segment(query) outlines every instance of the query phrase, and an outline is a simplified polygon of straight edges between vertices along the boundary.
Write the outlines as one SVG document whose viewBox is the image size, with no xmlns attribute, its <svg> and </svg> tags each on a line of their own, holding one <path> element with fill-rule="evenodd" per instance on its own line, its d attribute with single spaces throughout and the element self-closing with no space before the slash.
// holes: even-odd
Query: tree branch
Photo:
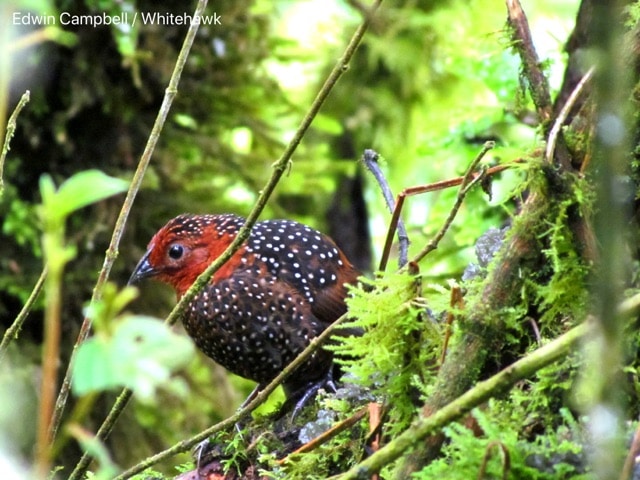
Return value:
<svg viewBox="0 0 640 480">
<path fill-rule="evenodd" d="M 512 388 L 518 381 L 530 377 L 542 368 L 565 357 L 585 336 L 593 331 L 591 322 L 586 321 L 509 366 L 487 380 L 479 382 L 472 388 L 430 416 L 420 418 L 410 427 L 374 454 L 345 473 L 335 478 L 342 480 L 355 480 L 368 477 L 377 472 L 386 465 L 399 458 L 428 436 L 433 434 L 489 399 Z M 398 478 L 409 478 L 404 471 Z"/>
</svg>

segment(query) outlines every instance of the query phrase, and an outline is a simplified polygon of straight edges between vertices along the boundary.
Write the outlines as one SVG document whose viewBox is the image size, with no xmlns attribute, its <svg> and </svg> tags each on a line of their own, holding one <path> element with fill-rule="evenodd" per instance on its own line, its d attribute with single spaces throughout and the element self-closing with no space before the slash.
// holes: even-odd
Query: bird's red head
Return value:
<svg viewBox="0 0 640 480">
<path fill-rule="evenodd" d="M 235 216 L 217 215 L 199 215 L 183 214 L 172 219 L 155 234 L 149 243 L 145 254 L 136 267 L 129 281 L 132 284 L 144 278 L 154 278 L 172 286 L 180 298 L 185 293 L 207 266 L 219 256 L 233 240 L 239 227 Z M 226 270 L 232 269 L 235 263 L 233 258 L 216 273 L 215 278 L 223 277 Z"/>
</svg>

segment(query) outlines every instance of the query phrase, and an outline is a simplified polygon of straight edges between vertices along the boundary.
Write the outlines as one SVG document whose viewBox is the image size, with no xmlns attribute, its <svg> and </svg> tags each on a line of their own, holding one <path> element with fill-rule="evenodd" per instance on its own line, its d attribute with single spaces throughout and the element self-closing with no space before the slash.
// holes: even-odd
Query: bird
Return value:
<svg viewBox="0 0 640 480">
<path fill-rule="evenodd" d="M 330 237 L 308 226 L 291 220 L 266 220 L 255 223 L 248 238 L 227 262 L 215 273 L 210 281 L 187 305 L 182 315 L 182 321 L 186 331 L 201 351 L 232 373 L 257 382 L 257 386 L 243 405 L 247 403 L 285 368 L 310 342 L 347 311 L 345 300 L 348 294 L 347 285 L 356 283 L 360 274 Z M 144 254 L 133 271 L 129 283 L 134 284 L 145 278 L 152 278 L 171 285 L 180 299 L 203 271 L 232 243 L 246 219 L 234 214 L 182 214 L 167 222 L 151 239 Z M 295 400 L 297 409 L 325 382 L 332 386 L 333 359 L 331 352 L 318 348 L 308 360 L 284 380 L 283 386 L 287 400 Z"/>
</svg>

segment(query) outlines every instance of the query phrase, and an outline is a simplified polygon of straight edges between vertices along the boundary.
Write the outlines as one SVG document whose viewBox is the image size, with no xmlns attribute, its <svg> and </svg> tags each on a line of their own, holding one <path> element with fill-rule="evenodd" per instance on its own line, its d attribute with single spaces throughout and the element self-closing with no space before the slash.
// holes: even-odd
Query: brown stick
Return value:
<svg viewBox="0 0 640 480">
<path fill-rule="evenodd" d="M 364 407 L 346 419 L 336 424 L 329 429 L 303 445 L 282 459 L 275 461 L 280 465 L 284 464 L 291 455 L 303 453 L 313 450 L 345 430 L 351 427 L 361 420 L 368 411 L 368 407 Z"/>
</svg>

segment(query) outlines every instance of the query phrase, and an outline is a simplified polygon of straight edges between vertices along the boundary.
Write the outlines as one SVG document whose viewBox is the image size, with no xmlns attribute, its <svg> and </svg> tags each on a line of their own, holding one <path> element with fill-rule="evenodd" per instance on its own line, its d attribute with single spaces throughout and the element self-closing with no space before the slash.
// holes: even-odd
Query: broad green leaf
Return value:
<svg viewBox="0 0 640 480">
<path fill-rule="evenodd" d="M 171 373 L 186 364 L 193 357 L 194 347 L 190 340 L 173 332 L 168 326 L 154 318 L 142 316 L 130 316 L 117 324 L 113 336 L 99 335 L 89 339 L 80 347 L 75 365 L 72 386 L 75 394 L 83 395 L 93 391 L 105 390 L 117 387 L 126 387 L 132 389 L 142 400 L 150 400 L 158 387 L 181 389 L 180 385 L 175 382 L 170 382 Z"/>
<path fill-rule="evenodd" d="M 64 218 L 74 211 L 113 195 L 126 191 L 128 185 L 126 181 L 111 177 L 98 170 L 87 170 L 75 174 L 63 183 L 60 187 L 51 206 L 54 210 L 47 208 L 47 212 L 50 216 L 54 214 L 59 218 Z"/>
</svg>

